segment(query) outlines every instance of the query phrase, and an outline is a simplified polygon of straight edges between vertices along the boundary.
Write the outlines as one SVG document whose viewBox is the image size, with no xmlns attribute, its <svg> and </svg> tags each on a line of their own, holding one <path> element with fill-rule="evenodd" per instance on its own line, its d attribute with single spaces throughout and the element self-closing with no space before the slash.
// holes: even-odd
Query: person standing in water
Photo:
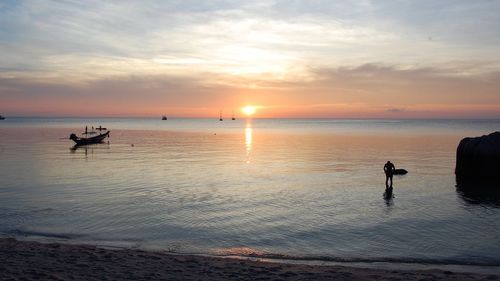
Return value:
<svg viewBox="0 0 500 281">
<path fill-rule="evenodd" d="M 383 167 L 386 176 L 386 180 L 385 185 L 386 183 L 386 188 L 392 188 L 393 182 L 393 176 L 395 169 L 395 168 L 394 164 L 389 161 L 386 161 L 388 162 L 384 165 L 384 169 Z M 389 179 L 390 181 L 390 186 L 389 183 Z"/>
</svg>

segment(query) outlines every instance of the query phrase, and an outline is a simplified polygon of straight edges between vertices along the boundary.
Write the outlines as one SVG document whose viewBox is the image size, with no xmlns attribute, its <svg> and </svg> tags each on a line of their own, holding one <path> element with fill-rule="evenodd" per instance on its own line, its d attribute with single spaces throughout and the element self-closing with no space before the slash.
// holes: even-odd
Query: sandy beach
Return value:
<svg viewBox="0 0 500 281">
<path fill-rule="evenodd" d="M 247 260 L 199 256 L 179 255 L 130 249 L 115 250 L 86 245 L 73 245 L 53 243 L 49 244 L 27 241 L 20 241 L 10 238 L 1 238 L 0 243 L 0 280 L 272 280 L 276 281 L 281 280 L 500 280 L 500 275 L 487 275 L 436 270 L 418 271 L 364 269 L 360 268 L 337 266 L 317 266 L 284 264 Z"/>
</svg>

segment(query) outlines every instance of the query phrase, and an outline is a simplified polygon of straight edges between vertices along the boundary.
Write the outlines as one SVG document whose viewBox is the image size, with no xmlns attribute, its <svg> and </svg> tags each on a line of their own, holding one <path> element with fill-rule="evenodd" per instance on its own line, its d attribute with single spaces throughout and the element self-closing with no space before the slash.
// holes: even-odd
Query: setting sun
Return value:
<svg viewBox="0 0 500 281">
<path fill-rule="evenodd" d="M 249 116 L 253 115 L 256 111 L 256 107 L 254 106 L 246 105 L 248 106 L 242 107 L 241 111 L 246 115 Z"/>
</svg>

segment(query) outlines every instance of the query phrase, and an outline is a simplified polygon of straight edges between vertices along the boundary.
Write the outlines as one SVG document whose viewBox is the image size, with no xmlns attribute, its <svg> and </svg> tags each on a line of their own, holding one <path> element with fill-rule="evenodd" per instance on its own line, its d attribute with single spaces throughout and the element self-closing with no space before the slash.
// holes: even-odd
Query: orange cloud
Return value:
<svg viewBox="0 0 500 281">
<path fill-rule="evenodd" d="M 483 118 L 500 118 L 500 73 L 494 72 L 475 75 L 456 75 L 443 70 L 429 68 L 415 69 L 401 69 L 370 64 L 355 68 L 311 69 L 307 79 L 259 79 L 242 76 L 228 76 L 207 73 L 191 77 L 170 75 L 136 76 L 96 80 L 82 83 L 39 81 L 23 78 L 0 78 L 1 114 L 18 115 L 89 116 L 160 116 L 164 114 L 181 117 L 216 117 L 221 109 L 226 115 L 248 104 L 260 106 L 254 117 L 281 117 L 382 118 L 451 118 L 460 117 Z"/>
</svg>

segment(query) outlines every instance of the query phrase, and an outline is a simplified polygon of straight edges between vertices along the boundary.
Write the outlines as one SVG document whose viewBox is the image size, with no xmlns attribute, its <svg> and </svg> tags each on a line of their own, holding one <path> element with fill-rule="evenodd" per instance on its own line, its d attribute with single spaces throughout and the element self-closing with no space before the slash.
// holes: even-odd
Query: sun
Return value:
<svg viewBox="0 0 500 281">
<path fill-rule="evenodd" d="M 253 115 L 256 111 L 256 108 L 257 107 L 248 105 L 243 107 L 242 106 L 241 110 L 245 115 L 249 116 Z"/>
</svg>

